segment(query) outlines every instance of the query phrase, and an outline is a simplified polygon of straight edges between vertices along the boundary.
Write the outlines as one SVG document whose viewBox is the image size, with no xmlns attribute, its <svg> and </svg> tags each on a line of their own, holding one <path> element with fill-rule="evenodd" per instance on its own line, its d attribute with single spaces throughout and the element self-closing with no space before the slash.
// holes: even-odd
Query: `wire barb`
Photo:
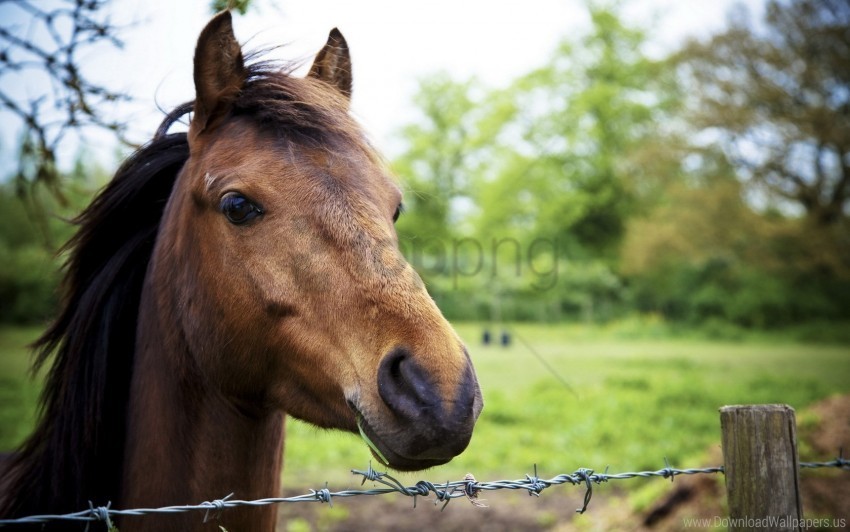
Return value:
<svg viewBox="0 0 850 532">
<path fill-rule="evenodd" d="M 103 522 L 106 524 L 107 530 L 113 530 L 113 525 L 110 516 L 111 501 L 107 502 L 107 506 L 94 507 L 92 501 L 89 501 L 89 514 L 91 518 L 91 521 Z M 88 530 L 88 524 L 85 529 Z"/>
<path fill-rule="evenodd" d="M 386 473 L 379 472 L 375 471 L 372 467 L 372 463 L 370 460 L 366 472 L 354 469 L 350 470 L 354 474 L 358 474 L 364 476 L 361 482 L 361 486 L 364 485 L 367 480 L 375 481 L 379 481 Z"/>
<path fill-rule="evenodd" d="M 577 513 L 584 514 L 589 504 L 592 497 L 592 482 L 594 475 L 592 469 L 580 468 L 573 474 L 579 481 L 583 481 L 586 486 L 586 491 L 584 496 L 582 508 L 576 510 Z"/>
<path fill-rule="evenodd" d="M 324 503 L 328 503 L 330 507 L 333 507 L 332 498 L 332 494 L 328 488 L 326 481 L 324 489 L 318 490 L 310 490 L 312 495 L 320 502 Z"/>
<path fill-rule="evenodd" d="M 663 471 L 665 476 L 663 477 L 666 478 L 669 476 L 672 484 L 677 471 L 670 467 L 669 461 L 668 461 L 667 457 L 664 457 L 665 469 L 661 471 Z"/>
<path fill-rule="evenodd" d="M 838 467 L 842 469 L 850 469 L 850 460 L 843 459 L 843 448 L 839 448 L 839 454 L 835 461 L 835 467 Z"/>
<path fill-rule="evenodd" d="M 548 487 L 545 483 L 541 482 L 538 476 L 537 468 L 537 464 L 534 464 L 534 472 L 533 476 L 526 475 L 526 479 L 529 483 L 528 489 L 529 493 L 529 496 L 535 496 L 539 497 L 540 493 L 544 488 Z"/>
<path fill-rule="evenodd" d="M 472 473 L 468 473 L 464 478 L 465 483 L 464 489 L 464 493 L 471 504 L 477 507 L 488 507 L 483 500 L 478 500 L 478 495 L 480 491 L 477 481 Z"/>
<path fill-rule="evenodd" d="M 200 506 L 206 506 L 207 510 L 204 516 L 203 523 L 208 523 L 210 516 L 210 512 L 213 511 L 213 519 L 217 519 L 222 511 L 226 507 L 225 505 L 226 501 L 231 498 L 235 494 L 231 493 L 221 499 L 217 499 L 212 501 L 207 501 L 203 502 Z"/>
</svg>

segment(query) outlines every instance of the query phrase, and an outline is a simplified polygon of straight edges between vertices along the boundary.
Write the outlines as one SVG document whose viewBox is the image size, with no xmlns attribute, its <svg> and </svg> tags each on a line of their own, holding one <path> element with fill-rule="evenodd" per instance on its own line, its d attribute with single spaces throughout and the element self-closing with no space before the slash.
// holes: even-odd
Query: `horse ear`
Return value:
<svg viewBox="0 0 850 532">
<path fill-rule="evenodd" d="M 337 89 L 341 94 L 350 99 L 352 91 L 352 68 L 348 45 L 342 34 L 338 29 L 334 28 L 330 33 L 326 44 L 316 57 L 308 76 L 324 81 Z"/>
<path fill-rule="evenodd" d="M 225 11 L 214 16 L 200 34 L 195 52 L 194 63 L 194 79 L 196 94 L 193 117 L 190 128 L 193 137 L 215 125 L 216 121 L 226 116 L 244 84 L 247 74 L 240 46 L 234 36 L 230 11 Z"/>
</svg>

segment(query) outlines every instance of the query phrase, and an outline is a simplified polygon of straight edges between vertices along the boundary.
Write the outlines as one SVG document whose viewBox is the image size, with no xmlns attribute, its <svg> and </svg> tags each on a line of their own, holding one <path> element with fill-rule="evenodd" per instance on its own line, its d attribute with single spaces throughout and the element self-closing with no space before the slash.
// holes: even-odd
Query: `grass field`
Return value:
<svg viewBox="0 0 850 532">
<path fill-rule="evenodd" d="M 782 402 L 799 409 L 830 395 L 850 392 L 850 346 L 802 343 L 781 336 L 751 335 L 728 341 L 709 340 L 705 336 L 654 334 L 652 322 L 612 327 L 585 327 L 578 325 L 519 325 L 512 327 L 515 337 L 510 347 L 480 345 L 482 325 L 460 324 L 456 327 L 469 346 L 485 398 L 485 406 L 468 451 L 451 463 L 424 473 L 399 475 L 403 481 L 457 479 L 472 471 L 479 479 L 520 478 L 537 464 L 543 477 L 586 467 L 614 472 L 662 468 L 665 456 L 675 467 L 706 465 L 706 452 L 720 442 L 718 407 L 728 404 Z M 311 488 L 329 481 L 334 488 L 360 483 L 347 472 L 352 468 L 366 468 L 370 458 L 365 445 L 355 436 L 316 429 L 290 419 L 287 426 L 284 481 L 289 488 Z M 0 328 L 0 451 L 12 448 L 31 430 L 38 385 L 26 379 L 27 357 L 24 345 L 36 337 L 37 329 Z M 555 377 L 536 357 L 541 358 L 559 374 Z"/>
</svg>

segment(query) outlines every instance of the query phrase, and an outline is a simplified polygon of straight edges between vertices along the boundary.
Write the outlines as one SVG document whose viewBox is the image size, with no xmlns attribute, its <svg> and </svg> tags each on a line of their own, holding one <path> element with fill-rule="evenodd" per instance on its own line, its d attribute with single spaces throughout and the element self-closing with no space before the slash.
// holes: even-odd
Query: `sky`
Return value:
<svg viewBox="0 0 850 532">
<path fill-rule="evenodd" d="M 560 40 L 586 32 L 590 22 L 582 0 L 524 0 L 520 2 L 499 2 L 491 0 L 432 0 L 428 2 L 403 2 L 387 0 L 296 0 L 286 1 L 256 0 L 248 15 L 234 17 L 236 38 L 250 49 L 282 45 L 272 56 L 300 61 L 308 68 L 313 55 L 322 47 L 330 29 L 337 26 L 348 40 L 353 62 L 354 86 L 352 110 L 379 148 L 392 157 L 402 150 L 397 131 L 417 117 L 412 102 L 418 80 L 442 69 L 457 78 L 476 77 L 487 86 L 501 86 L 542 64 Z M 84 56 L 86 74 L 134 97 L 133 103 L 116 107 L 114 119 L 130 123 L 129 137 L 140 143 L 149 139 L 162 117 L 162 111 L 193 98 L 192 57 L 196 38 L 210 16 L 208 0 L 113 0 L 110 15 L 115 23 L 128 26 L 121 34 L 125 44 L 122 50 L 93 49 Z M 734 0 L 625 0 L 620 2 L 626 22 L 649 28 L 650 53 L 664 54 L 690 36 L 703 37 L 722 28 Z M 0 114 L 0 143 L 9 159 L 8 147 L 14 144 L 17 135 L 9 116 Z M 110 158 L 114 152 L 107 138 L 88 138 L 89 149 Z M 15 17 L 8 6 L 0 6 L 0 24 L 26 24 L 26 20 Z M 745 0 L 756 16 L 762 9 L 763 0 Z M 78 147 L 68 148 L 63 156 L 70 159 Z M 21 86 L 39 80 L 11 80 Z"/>
</svg>

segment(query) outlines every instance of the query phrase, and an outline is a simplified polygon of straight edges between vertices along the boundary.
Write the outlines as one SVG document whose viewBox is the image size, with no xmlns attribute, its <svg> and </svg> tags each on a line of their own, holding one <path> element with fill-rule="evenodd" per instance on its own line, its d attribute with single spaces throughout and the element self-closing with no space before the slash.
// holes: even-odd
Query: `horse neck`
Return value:
<svg viewBox="0 0 850 532">
<path fill-rule="evenodd" d="M 279 495 L 282 456 L 284 416 L 279 412 L 258 414 L 241 408 L 205 383 L 201 374 L 192 364 L 193 357 L 174 324 L 179 323 L 162 308 L 153 305 L 154 296 L 148 282 L 143 293 L 128 413 L 128 426 L 121 505 L 125 508 L 150 507 L 191 504 L 220 499 L 232 493 L 234 498 L 248 500 Z M 159 517 L 127 518 L 118 525 L 121 531 L 178 529 L 183 530 L 208 529 L 217 531 L 220 524 L 228 530 L 273 530 L 276 517 L 276 507 L 272 506 L 228 509 L 216 520 L 204 525 L 198 512 Z"/>
</svg>

